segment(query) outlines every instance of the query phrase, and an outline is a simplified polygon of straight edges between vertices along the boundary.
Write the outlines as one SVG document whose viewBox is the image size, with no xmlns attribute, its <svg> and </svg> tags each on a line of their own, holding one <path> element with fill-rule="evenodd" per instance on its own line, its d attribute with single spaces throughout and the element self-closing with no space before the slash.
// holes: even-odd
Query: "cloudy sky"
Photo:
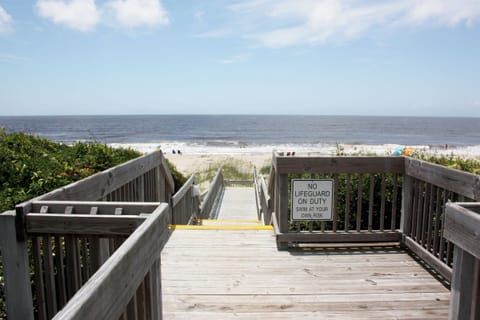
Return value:
<svg viewBox="0 0 480 320">
<path fill-rule="evenodd" d="M 213 0 L 204 1 L 172 0 L 0 0 L 0 115 L 77 114 L 302 114 L 357 115 L 480 116 L 480 0 L 253 0 L 235 1 Z"/>
</svg>

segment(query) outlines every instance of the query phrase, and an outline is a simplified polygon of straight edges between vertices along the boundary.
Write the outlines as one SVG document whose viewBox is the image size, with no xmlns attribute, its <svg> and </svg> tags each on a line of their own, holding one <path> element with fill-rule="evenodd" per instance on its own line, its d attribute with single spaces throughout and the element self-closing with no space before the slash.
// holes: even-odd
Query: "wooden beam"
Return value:
<svg viewBox="0 0 480 320">
<path fill-rule="evenodd" d="M 480 176 L 463 171 L 449 168 L 439 165 L 407 157 L 405 160 L 405 174 L 443 188 L 472 199 L 476 201 L 480 201 Z"/>
<path fill-rule="evenodd" d="M 402 243 L 407 248 L 417 255 L 420 259 L 424 261 L 446 279 L 450 281 L 452 277 L 452 269 L 442 261 L 433 255 L 428 251 L 416 242 L 410 237 L 404 236 Z"/>
<path fill-rule="evenodd" d="M 2 261 L 4 277 L 5 293 L 5 300 L 7 308 L 7 317 L 10 319 L 34 319 L 33 308 L 32 292 L 30 281 L 30 276 L 29 261 L 27 251 L 27 241 L 22 241 L 18 242 L 16 238 L 15 225 L 15 211 L 8 211 L 0 215 L 0 248 L 2 255 Z"/>
<path fill-rule="evenodd" d="M 480 259 L 480 216 L 478 213 L 471 211 L 472 205 L 468 209 L 463 206 L 463 203 L 446 203 L 446 212 L 444 230 L 444 237 L 455 244 L 456 246 L 461 248 L 469 253 L 478 259 Z M 480 208 L 480 204 L 478 204 L 474 207 Z"/>
<path fill-rule="evenodd" d="M 133 202 L 113 202 L 91 201 L 53 201 L 32 201 L 31 212 L 41 212 L 41 206 L 48 206 L 48 212 L 43 213 L 64 213 L 67 206 L 72 206 L 73 208 L 72 214 L 91 214 L 92 207 L 97 207 L 96 214 L 103 215 L 114 215 L 117 208 L 123 208 L 122 214 L 127 215 L 137 215 L 141 213 L 151 213 L 161 204 L 158 202 L 149 202 L 145 203 Z"/>
<path fill-rule="evenodd" d="M 301 232 L 295 233 L 281 233 L 277 234 L 277 240 L 281 242 L 294 242 L 317 243 L 348 243 L 357 242 L 361 243 L 370 242 L 400 242 L 402 234 L 396 231 L 380 232 L 357 232 L 353 231 L 345 232 L 338 232 L 329 232 L 322 233 L 318 232 L 313 232 L 305 233 Z"/>
<path fill-rule="evenodd" d="M 192 175 L 177 192 L 173 195 L 172 200 L 172 205 L 173 207 L 177 205 L 183 198 L 193 185 L 195 181 L 195 179 L 194 175 Z"/>
<path fill-rule="evenodd" d="M 141 175 L 160 165 L 164 159 L 160 151 L 156 151 L 147 155 L 137 158 L 86 178 L 38 197 L 32 200 L 73 200 L 98 201 L 108 194 Z"/>
<path fill-rule="evenodd" d="M 26 229 L 28 234 L 69 234 L 88 235 L 107 236 L 130 235 L 140 225 L 145 221 L 145 217 L 133 215 L 128 216 L 124 215 L 113 216 L 91 215 L 78 214 L 74 215 L 56 214 L 50 214 L 30 213 L 26 215 Z"/>
<path fill-rule="evenodd" d="M 393 173 L 404 174 L 404 157 L 297 157 L 276 156 L 273 160 L 276 160 L 276 173 L 280 174 L 284 173 L 288 174 L 293 173 L 315 173 L 319 174 L 328 173 L 350 173 L 354 174 L 363 173 Z"/>
<path fill-rule="evenodd" d="M 158 268 L 152 268 L 158 260 L 162 249 L 168 239 L 169 233 L 167 227 L 170 222 L 169 208 L 167 204 L 161 204 L 133 234 L 126 240 L 75 295 L 63 309 L 53 319 L 118 319 L 148 272 L 156 272 Z"/>
<path fill-rule="evenodd" d="M 476 277 L 478 259 L 477 259 L 467 252 L 456 246 L 454 252 L 454 263 L 453 268 L 454 272 L 452 277 L 450 305 L 449 310 L 449 320 L 464 320 L 479 319 L 480 311 L 475 310 L 478 303 L 478 297 L 475 297 L 479 283 L 474 281 Z"/>
</svg>

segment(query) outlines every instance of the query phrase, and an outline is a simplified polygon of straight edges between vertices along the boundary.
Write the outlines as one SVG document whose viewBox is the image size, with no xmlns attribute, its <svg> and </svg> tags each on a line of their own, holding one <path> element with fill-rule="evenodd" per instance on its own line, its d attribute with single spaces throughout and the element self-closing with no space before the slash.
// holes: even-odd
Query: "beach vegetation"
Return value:
<svg viewBox="0 0 480 320">
<path fill-rule="evenodd" d="M 223 176 L 225 180 L 253 180 L 253 166 L 251 163 L 243 161 L 239 159 L 232 158 L 228 158 L 220 161 L 215 162 L 211 164 L 205 169 L 195 174 L 195 180 L 197 184 L 201 185 L 210 182 L 214 179 L 215 175 L 220 167 L 222 167 Z"/>
<path fill-rule="evenodd" d="M 412 156 L 418 159 L 437 164 L 448 167 L 448 168 L 460 170 L 476 174 L 480 174 L 480 161 L 475 159 L 470 158 L 460 157 L 452 153 L 448 155 L 434 155 L 423 153 L 416 153 Z"/>
<path fill-rule="evenodd" d="M 65 185 L 79 180 L 117 165 L 138 157 L 143 154 L 132 149 L 114 148 L 101 143 L 93 142 L 84 142 L 67 145 L 36 136 L 23 133 L 8 133 L 0 127 L 0 188 L 0 213 L 14 209 L 16 205 Z M 6 318 L 5 294 L 3 280 L 3 272 L 0 253 L 0 319 Z M 177 190 L 182 186 L 186 179 L 171 163 L 167 161 L 175 182 L 175 186 Z"/>
</svg>

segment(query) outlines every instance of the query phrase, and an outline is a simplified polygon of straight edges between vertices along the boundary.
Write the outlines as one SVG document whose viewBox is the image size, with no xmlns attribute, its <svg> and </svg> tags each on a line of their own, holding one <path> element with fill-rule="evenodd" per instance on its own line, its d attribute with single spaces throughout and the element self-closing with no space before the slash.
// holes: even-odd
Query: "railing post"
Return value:
<svg viewBox="0 0 480 320">
<path fill-rule="evenodd" d="M 33 304 L 30 280 L 29 267 L 29 261 L 27 251 L 27 241 L 17 241 L 16 237 L 15 220 L 15 211 L 9 211 L 0 215 L 0 246 L 2 254 L 2 261 L 3 267 L 5 288 L 7 311 L 7 315 L 9 319 L 34 319 L 33 310 Z"/>
<path fill-rule="evenodd" d="M 151 305 L 152 309 L 151 312 L 153 320 L 162 320 L 162 305 L 161 280 L 161 269 L 160 258 L 157 258 L 153 264 L 151 270 L 151 291 L 152 289 L 151 296 L 152 301 Z"/>
<path fill-rule="evenodd" d="M 480 315 L 480 310 L 476 310 L 478 306 L 480 298 L 478 294 L 479 280 L 479 260 L 458 246 L 455 246 L 454 254 L 452 282 L 451 283 L 451 296 L 449 312 L 449 319 L 454 320 L 464 320 L 478 319 L 474 314 Z"/>
<path fill-rule="evenodd" d="M 276 181 L 276 207 L 275 211 L 278 212 L 279 222 L 278 220 L 279 225 L 279 229 L 280 233 L 289 233 L 289 227 L 288 220 L 289 216 L 288 207 L 288 174 L 278 174 Z M 277 242 L 278 249 L 288 249 L 288 242 Z"/>
<path fill-rule="evenodd" d="M 405 240 L 405 237 L 410 234 L 411 222 L 412 206 L 413 186 L 413 181 L 412 176 L 404 175 L 404 180 L 402 190 L 401 218 L 400 225 L 400 230 L 402 234 L 402 244 Z"/>
</svg>

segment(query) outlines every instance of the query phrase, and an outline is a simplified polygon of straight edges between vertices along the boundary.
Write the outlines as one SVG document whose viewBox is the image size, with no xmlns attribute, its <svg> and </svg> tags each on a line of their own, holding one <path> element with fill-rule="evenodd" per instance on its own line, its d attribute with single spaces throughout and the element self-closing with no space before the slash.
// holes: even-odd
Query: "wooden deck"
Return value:
<svg viewBox="0 0 480 320">
<path fill-rule="evenodd" d="M 272 231 L 180 230 L 174 230 L 172 235 L 162 253 L 161 262 L 163 309 L 165 319 L 357 319 L 447 319 L 450 292 L 406 252 L 398 248 L 376 249 L 298 249 L 278 252 Z"/>
</svg>

